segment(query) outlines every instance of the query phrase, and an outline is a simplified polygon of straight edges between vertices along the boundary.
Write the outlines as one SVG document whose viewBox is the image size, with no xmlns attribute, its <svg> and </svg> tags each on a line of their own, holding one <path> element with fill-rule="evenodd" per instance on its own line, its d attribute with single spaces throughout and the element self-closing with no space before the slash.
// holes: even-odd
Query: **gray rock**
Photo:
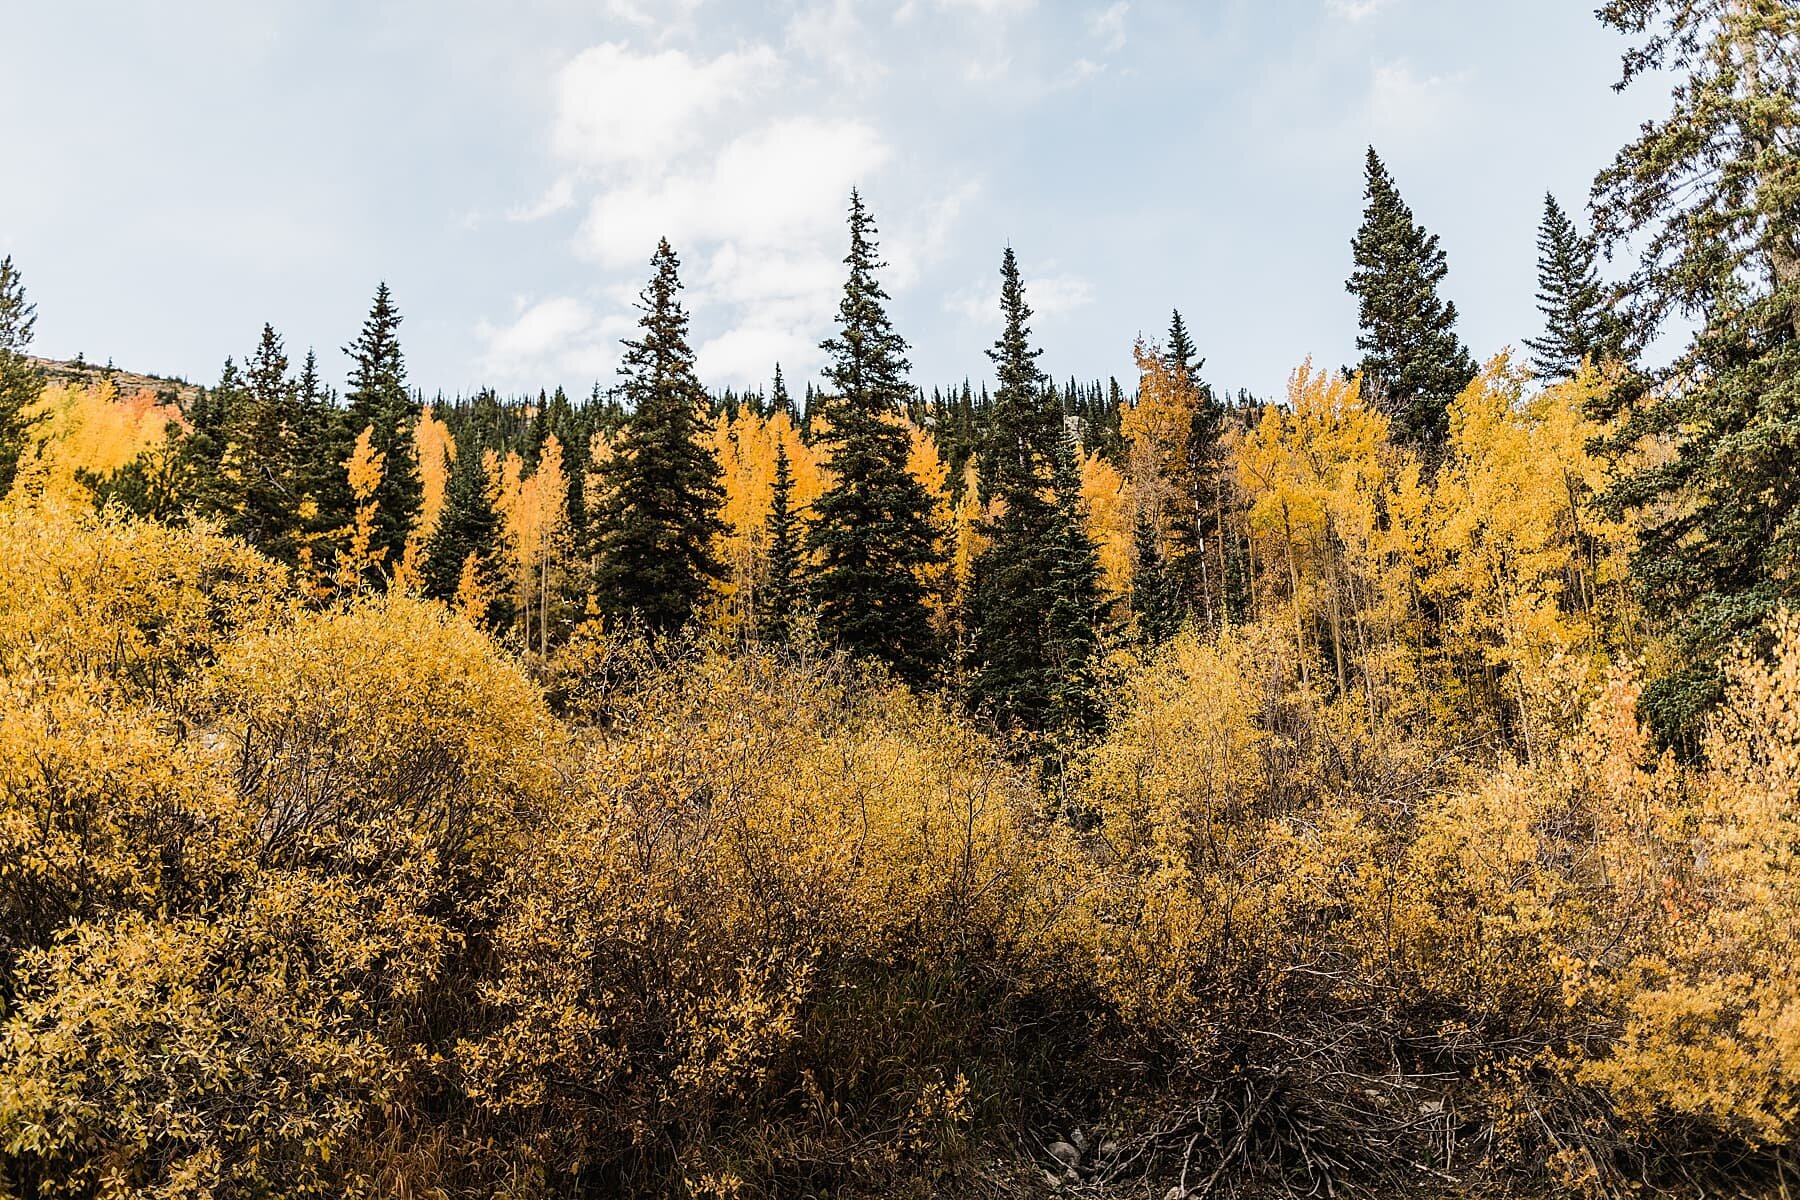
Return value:
<svg viewBox="0 0 1800 1200">
<path fill-rule="evenodd" d="M 1081 1153 L 1075 1146 L 1063 1141 L 1056 1141 L 1047 1148 L 1050 1155 L 1066 1167 L 1071 1169 L 1079 1165 L 1081 1158 Z"/>
</svg>

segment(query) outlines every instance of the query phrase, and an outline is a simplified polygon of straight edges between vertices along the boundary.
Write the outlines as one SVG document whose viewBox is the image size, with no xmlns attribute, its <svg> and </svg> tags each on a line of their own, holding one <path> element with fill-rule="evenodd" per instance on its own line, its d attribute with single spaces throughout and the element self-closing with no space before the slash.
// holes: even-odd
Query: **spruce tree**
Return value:
<svg viewBox="0 0 1800 1200">
<path fill-rule="evenodd" d="M 1047 645 L 1050 670 L 1049 726 L 1070 731 L 1092 731 L 1102 723 L 1096 667 L 1105 603 L 1101 589 L 1098 548 L 1086 530 L 1077 447 L 1064 429 L 1057 438 L 1051 484 L 1053 508 L 1049 542 L 1050 569 L 1048 583 Z"/>
<path fill-rule="evenodd" d="M 1647 39 L 1627 52 L 1622 87 L 1652 70 L 1676 76 L 1671 114 L 1647 123 L 1595 182 L 1593 215 L 1602 246 L 1640 245 L 1643 257 L 1632 279 L 1634 314 L 1649 331 L 1672 312 L 1700 318 L 1698 334 L 1630 414 L 1614 441 L 1625 447 L 1649 436 L 1672 448 L 1674 456 L 1626 476 L 1605 497 L 1614 511 L 1636 510 L 1644 520 L 1632 569 L 1649 612 L 1672 628 L 1676 667 L 1647 685 L 1642 702 L 1647 718 L 1665 741 L 1693 748 L 1707 711 L 1723 693 L 1722 660 L 1740 640 L 1765 644 L 1771 614 L 1800 602 L 1800 333 L 1800 76 L 1800 15 L 1791 4 L 1701 3 L 1697 0 L 1609 0 L 1598 15 L 1620 31 Z"/>
<path fill-rule="evenodd" d="M 801 604 L 803 588 L 799 522 L 792 503 L 793 478 L 790 459 L 784 444 L 777 444 L 770 515 L 766 524 L 769 540 L 768 573 L 761 623 L 764 635 L 777 639 L 785 637 L 791 629 L 793 619 Z"/>
<path fill-rule="evenodd" d="M 511 625 L 512 617 L 503 553 L 501 521 L 492 500 L 480 445 L 472 438 L 459 448 L 446 488 L 444 506 L 428 544 L 423 583 L 426 596 L 448 602 L 456 601 L 469 571 L 474 571 L 471 581 L 483 599 L 477 619 L 493 632 Z"/>
<path fill-rule="evenodd" d="M 180 435 L 175 452 L 175 474 L 184 508 L 197 516 L 222 518 L 228 525 L 236 516 L 241 490 L 235 480 L 236 461 L 235 436 L 245 402 L 242 376 L 234 359 L 226 359 L 217 385 L 201 389 L 186 409 L 187 426 Z"/>
<path fill-rule="evenodd" d="M 43 386 L 42 374 L 25 355 L 35 334 L 36 306 L 28 301 L 22 279 L 10 255 L 0 259 L 0 498 L 10 490 L 18 469 L 19 462 L 30 441 L 34 419 L 29 414 L 30 406 L 36 401 Z"/>
<path fill-rule="evenodd" d="M 363 429 L 372 429 L 371 447 L 385 458 L 382 480 L 373 498 L 377 507 L 371 549 L 385 552 L 383 560 L 389 570 L 400 561 L 406 540 L 420 512 L 422 487 L 414 439 L 420 408 L 406 385 L 406 373 L 397 331 L 402 320 L 386 283 L 381 282 L 357 340 L 345 349 L 353 364 L 345 396 L 346 407 L 338 432 L 335 458 L 339 477 Z M 333 491 L 333 517 L 339 527 L 348 527 L 355 517 L 347 486 L 340 484 Z"/>
<path fill-rule="evenodd" d="M 1164 355 L 1170 368 L 1178 372 L 1191 382 L 1198 382 L 1198 372 L 1204 364 L 1198 357 L 1198 349 L 1191 337 L 1179 310 L 1173 310 Z"/>
<path fill-rule="evenodd" d="M 613 617 L 634 618 L 660 634 L 678 630 L 689 620 L 723 569 L 712 554 L 712 541 L 724 528 L 719 516 L 723 495 L 718 463 L 703 438 L 702 420 L 709 401 L 694 372 L 693 355 L 687 341 L 688 318 L 679 300 L 678 259 L 665 238 L 652 256 L 653 275 L 639 297 L 641 338 L 629 342 L 619 370 L 621 394 L 631 410 L 604 471 L 608 492 L 600 517 L 597 595 L 603 610 Z"/>
<path fill-rule="evenodd" d="M 1361 333 L 1358 340 L 1365 391 L 1390 418 L 1395 439 L 1434 454 L 1448 434 L 1447 406 L 1474 377 L 1477 366 L 1455 332 L 1456 306 L 1440 297 L 1438 289 L 1448 269 L 1436 236 L 1426 233 L 1403 200 L 1382 161 L 1371 146 L 1366 157 L 1367 203 L 1361 228 L 1353 240 L 1355 269 L 1346 286 L 1359 300 Z"/>
<path fill-rule="evenodd" d="M 1076 612 L 1068 603 L 1080 587 L 1074 578 L 1063 579 L 1069 593 L 1059 595 L 1058 578 L 1075 543 L 1069 521 L 1079 524 L 1079 513 L 1065 510 L 1052 488 L 1064 431 L 1057 394 L 1037 364 L 1041 351 L 1030 345 L 1029 309 L 1014 251 L 1006 249 L 1001 266 L 1002 334 L 988 353 L 997 375 L 986 448 L 986 489 L 1001 508 L 998 517 L 984 525 L 989 544 L 973 564 L 965 615 L 971 638 L 971 701 L 1003 726 L 1042 730 L 1056 720 L 1057 698 L 1067 692 L 1064 668 L 1083 669 L 1085 657 L 1060 652 L 1075 643 L 1055 622 Z M 1073 486 L 1079 502 L 1079 478 Z"/>
<path fill-rule="evenodd" d="M 246 360 L 240 404 L 231 425 L 236 457 L 236 499 L 227 527 L 278 561 L 295 564 L 302 525 L 301 407 L 281 338 L 266 322 L 256 352 Z"/>
<path fill-rule="evenodd" d="M 1169 575 L 1158 541 L 1156 528 L 1146 512 L 1139 511 L 1134 527 L 1131 609 L 1136 619 L 1139 638 L 1150 645 L 1158 645 L 1172 638 L 1180 629 L 1184 616 L 1175 582 Z"/>
<path fill-rule="evenodd" d="M 807 541 L 818 565 L 812 588 L 823 636 L 853 653 L 881 660 L 908 682 L 924 682 L 936 658 L 921 572 L 938 562 L 929 495 L 907 469 L 911 441 L 899 418 L 913 391 L 907 382 L 906 343 L 894 330 L 884 305 L 888 297 L 875 275 L 883 265 L 873 236 L 878 232 L 858 193 L 850 200 L 848 275 L 838 313 L 838 334 L 820 344 L 831 358 L 825 372 L 832 389 L 820 401 L 831 428 L 821 439 L 827 450 L 831 483 L 815 505 Z"/>
<path fill-rule="evenodd" d="M 1585 360 L 1599 361 L 1623 356 L 1624 348 L 1619 326 L 1596 268 L 1598 249 L 1593 239 L 1583 236 L 1549 192 L 1538 234 L 1538 306 L 1546 321 L 1543 338 L 1524 340 L 1534 356 L 1534 368 L 1541 377 L 1554 379 L 1574 377 Z"/>
<path fill-rule="evenodd" d="M 798 415 L 793 400 L 786 386 L 780 364 L 776 362 L 769 397 L 768 407 L 770 416 L 780 413 L 786 413 L 790 420 L 798 424 Z"/>
</svg>

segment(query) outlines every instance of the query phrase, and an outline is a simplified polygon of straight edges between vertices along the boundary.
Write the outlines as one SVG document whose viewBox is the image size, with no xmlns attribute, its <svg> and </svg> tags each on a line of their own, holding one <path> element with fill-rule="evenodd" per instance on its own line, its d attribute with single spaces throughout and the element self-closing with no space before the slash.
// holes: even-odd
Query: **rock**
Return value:
<svg viewBox="0 0 1800 1200">
<path fill-rule="evenodd" d="M 1052 1188 L 1060 1188 L 1062 1183 L 1062 1176 L 1048 1170 L 1043 1170 L 1041 1173 L 1047 1185 Z"/>
<path fill-rule="evenodd" d="M 1120 1144 L 1109 1138 L 1100 1142 L 1097 1152 L 1099 1157 L 1103 1159 L 1111 1159 L 1117 1157 L 1121 1149 Z"/>
<path fill-rule="evenodd" d="M 1164 1196 L 1162 1200 L 1186 1200 L 1187 1194 L 1180 1185 L 1173 1185 Z"/>
<path fill-rule="evenodd" d="M 1072 1169 L 1079 1165 L 1081 1157 L 1080 1151 L 1072 1144 L 1062 1141 L 1058 1141 L 1051 1144 L 1048 1148 L 1049 1154 L 1065 1167 Z"/>
</svg>

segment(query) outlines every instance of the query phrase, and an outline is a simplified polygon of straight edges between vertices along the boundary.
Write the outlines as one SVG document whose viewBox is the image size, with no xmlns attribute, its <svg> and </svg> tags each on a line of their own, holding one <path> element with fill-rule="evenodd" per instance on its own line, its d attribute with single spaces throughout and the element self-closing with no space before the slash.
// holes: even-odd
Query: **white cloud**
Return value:
<svg viewBox="0 0 1800 1200">
<path fill-rule="evenodd" d="M 890 149 L 873 128 L 859 121 L 787 117 L 732 139 L 705 168 L 612 188 L 595 198 L 579 236 L 580 247 L 604 266 L 618 267 L 647 260 L 658 236 L 666 236 L 677 244 L 732 243 L 746 249 L 773 249 L 815 239 L 823 229 L 838 230 L 849 189 L 888 160 Z"/>
<path fill-rule="evenodd" d="M 804 369 L 814 364 L 821 323 L 832 310 L 841 280 L 845 209 L 851 188 L 865 182 L 891 158 L 892 150 L 872 127 L 859 121 L 785 117 L 735 137 L 708 159 L 659 178 L 625 182 L 594 197 L 577 237 L 578 250 L 606 268 L 636 272 L 644 270 L 659 237 L 667 236 L 683 259 L 691 306 L 737 313 L 741 324 L 704 345 L 699 355 L 709 385 L 753 383 L 766 377 L 775 355 Z"/>
<path fill-rule="evenodd" d="M 966 13 L 992 19 L 1004 19 L 1025 14 L 1036 7 L 1036 0 L 937 0 L 938 7 L 946 11 Z"/>
<path fill-rule="evenodd" d="M 575 201 L 573 180 L 565 176 L 554 182 L 538 200 L 530 204 L 516 207 L 508 212 L 507 219 L 516 222 L 533 222 L 572 207 Z"/>
<path fill-rule="evenodd" d="M 771 84 L 780 62 L 768 46 L 755 45 L 698 62 L 677 49 L 644 54 L 621 43 L 607 42 L 586 49 L 562 68 L 556 80 L 557 114 L 552 133 L 552 148 L 565 160 L 586 168 L 658 165 L 691 148 L 699 141 L 707 120 L 722 109 Z"/>
<path fill-rule="evenodd" d="M 1391 0 L 1327 0 L 1327 8 L 1334 14 L 1353 23 L 1365 20 L 1377 14 L 1389 4 Z"/>
<path fill-rule="evenodd" d="M 705 0 L 606 0 L 605 11 L 609 17 L 667 36 L 689 31 L 695 14 Z"/>
<path fill-rule="evenodd" d="M 1039 277 L 1026 273 L 1024 280 L 1026 300 L 1037 320 L 1054 321 L 1093 302 L 1093 287 L 1087 280 L 1071 273 L 1053 270 Z M 1000 287 L 996 278 L 968 286 L 946 298 L 944 308 L 948 311 L 961 315 L 972 322 L 997 328 L 1000 324 Z"/>
<path fill-rule="evenodd" d="M 1126 0 L 1116 0 L 1111 5 L 1091 16 L 1088 29 L 1100 42 L 1106 52 L 1117 52 L 1123 48 L 1127 39 L 1125 24 L 1130 5 Z"/>
<path fill-rule="evenodd" d="M 885 75 L 888 71 L 872 45 L 868 32 L 859 17 L 855 0 L 827 0 L 796 13 L 785 30 L 786 48 L 821 64 L 836 77 L 850 83 L 868 83 Z"/>
<path fill-rule="evenodd" d="M 482 319 L 474 331 L 482 347 L 478 362 L 489 383 L 503 387 L 538 387 L 548 380 L 577 386 L 593 380 L 609 383 L 619 355 L 619 342 L 637 323 L 628 310 L 602 314 L 581 298 L 562 296 L 531 303 L 519 299 L 512 321 L 498 325 Z"/>
<path fill-rule="evenodd" d="M 983 184 L 978 180 L 971 180 L 960 185 L 928 205 L 920 216 L 910 222 L 897 226 L 883 241 L 883 252 L 890 266 L 886 278 L 893 287 L 904 288 L 918 281 L 927 266 L 939 261 L 944 255 L 962 213 L 982 192 Z"/>
<path fill-rule="evenodd" d="M 1377 136 L 1393 139 L 1405 139 L 1429 134 L 1447 124 L 1462 98 L 1460 76 L 1420 76 L 1406 62 L 1376 64 L 1372 74 L 1367 106 L 1369 124 Z"/>
</svg>

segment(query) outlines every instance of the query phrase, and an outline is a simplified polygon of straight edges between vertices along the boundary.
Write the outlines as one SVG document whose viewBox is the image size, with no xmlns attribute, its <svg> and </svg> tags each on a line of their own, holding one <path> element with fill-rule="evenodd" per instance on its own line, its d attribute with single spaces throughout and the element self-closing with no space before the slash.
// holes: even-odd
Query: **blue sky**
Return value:
<svg viewBox="0 0 1800 1200">
<path fill-rule="evenodd" d="M 12 7 L 0 91 L 0 137 L 10 168 L 0 195 L 0 252 L 12 253 L 40 310 L 37 350 L 207 381 L 272 321 L 295 352 L 314 345 L 334 381 L 378 279 L 394 287 L 412 377 L 429 392 L 608 383 L 659 233 L 680 252 L 703 378 L 713 386 L 758 384 L 779 358 L 793 381 L 816 372 L 840 284 L 845 194 L 859 185 L 882 227 L 895 318 L 924 386 L 985 375 L 1002 246 L 1019 253 L 1047 369 L 1059 377 L 1128 376 L 1134 336 L 1160 334 L 1174 305 L 1188 318 L 1215 384 L 1273 394 L 1304 357 L 1335 365 L 1355 358 L 1348 242 L 1360 217 L 1363 147 L 1375 143 L 1420 219 L 1443 239 L 1463 334 L 1480 357 L 1535 333 L 1533 236 L 1546 188 L 1579 209 L 1595 171 L 1666 98 L 1657 82 L 1614 94 L 1620 40 L 1571 0 L 806 0 L 761 4 L 722 0 L 60 0 Z"/>
</svg>

